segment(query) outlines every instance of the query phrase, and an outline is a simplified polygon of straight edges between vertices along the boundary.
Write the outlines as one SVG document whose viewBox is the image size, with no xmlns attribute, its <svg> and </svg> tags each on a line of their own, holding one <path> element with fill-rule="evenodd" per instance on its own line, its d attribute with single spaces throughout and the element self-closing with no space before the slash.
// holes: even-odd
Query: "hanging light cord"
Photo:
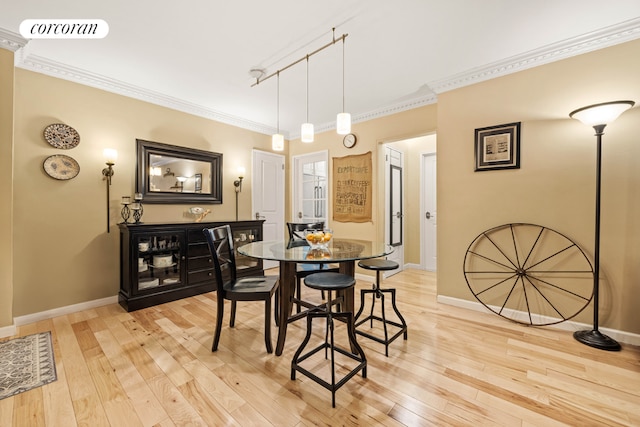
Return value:
<svg viewBox="0 0 640 427">
<path fill-rule="evenodd" d="M 309 123 L 309 55 L 307 55 L 306 58 L 306 122 Z"/>
<path fill-rule="evenodd" d="M 279 78 L 280 70 L 278 70 L 277 73 L 277 131 L 278 135 L 280 133 L 279 130 Z"/>
<path fill-rule="evenodd" d="M 345 39 L 343 36 L 342 40 L 343 44 L 342 55 L 342 112 L 345 112 Z"/>
</svg>

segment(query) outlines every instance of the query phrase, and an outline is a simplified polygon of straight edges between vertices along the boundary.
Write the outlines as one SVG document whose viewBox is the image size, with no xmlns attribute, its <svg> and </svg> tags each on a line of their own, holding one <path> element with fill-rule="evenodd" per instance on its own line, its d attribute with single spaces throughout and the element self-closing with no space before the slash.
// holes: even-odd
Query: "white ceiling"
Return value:
<svg viewBox="0 0 640 427">
<path fill-rule="evenodd" d="M 348 33 L 345 44 L 345 105 L 356 122 L 435 102 L 437 93 L 640 37 L 640 0 L 614 0 L 605 4 L 600 0 L 404 0 L 393 2 L 386 0 L 279 0 L 271 2 L 252 0 L 189 0 L 181 2 L 162 0 L 112 0 L 99 2 L 71 0 L 2 0 L 0 7 L 0 46 L 16 51 L 16 66 L 93 86 L 268 134 L 273 133 L 277 125 L 275 76 L 252 88 L 251 67 L 265 68 L 269 75 L 332 41 L 332 27 L 337 38 Z M 342 108 L 342 43 L 338 43 L 309 58 L 309 118 L 319 131 L 335 127 L 335 116 Z M 21 21 L 36 18 L 104 19 L 109 25 L 108 37 L 98 40 L 25 40 L 18 36 Z M 306 60 L 280 73 L 280 128 L 287 137 L 296 137 L 306 114 Z"/>
</svg>

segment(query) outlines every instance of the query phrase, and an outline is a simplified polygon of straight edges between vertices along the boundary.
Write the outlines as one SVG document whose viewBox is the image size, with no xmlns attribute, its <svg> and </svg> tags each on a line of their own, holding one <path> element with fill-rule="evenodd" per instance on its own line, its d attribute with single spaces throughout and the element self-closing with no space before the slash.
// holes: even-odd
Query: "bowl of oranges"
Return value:
<svg viewBox="0 0 640 427">
<path fill-rule="evenodd" d="M 311 229 L 306 229 L 305 232 L 305 238 L 306 240 L 312 248 L 327 248 L 331 240 L 333 235 L 332 230 L 328 229 L 321 230 Z"/>
</svg>

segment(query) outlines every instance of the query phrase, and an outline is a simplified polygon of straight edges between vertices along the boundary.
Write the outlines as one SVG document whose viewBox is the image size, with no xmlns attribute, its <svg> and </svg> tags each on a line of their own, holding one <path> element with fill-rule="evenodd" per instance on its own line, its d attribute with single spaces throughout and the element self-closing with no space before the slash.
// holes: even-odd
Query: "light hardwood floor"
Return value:
<svg viewBox="0 0 640 427">
<path fill-rule="evenodd" d="M 53 337 L 58 381 L 0 401 L 0 426 L 143 426 L 220 425 L 294 426 L 337 425 L 360 426 L 450 426 L 481 425 L 530 426 L 640 425 L 640 348 L 624 345 L 622 351 L 614 353 L 593 349 L 575 341 L 567 331 L 519 326 L 495 315 L 469 311 L 436 303 L 435 274 L 409 269 L 385 280 L 385 286 L 398 288 L 399 306 L 409 325 L 408 340 L 400 338 L 391 345 L 388 359 L 381 344 L 359 337 L 369 362 L 367 379 L 357 375 L 336 392 L 337 408 L 331 408 L 331 393 L 298 373 L 296 381 L 290 379 L 290 360 L 304 334 L 305 320 L 290 325 L 283 356 L 279 357 L 265 353 L 262 324 L 263 306 L 259 303 L 239 303 L 235 329 L 228 328 L 228 306 L 219 351 L 210 352 L 215 311 L 215 294 L 201 295 L 128 314 L 116 304 L 59 317 L 18 328 L 20 336 L 51 329 Z M 314 324 L 318 341 L 322 334 L 323 323 Z M 325 367 L 326 362 L 319 360 L 310 362 L 318 369 Z M 344 335 L 344 325 L 336 326 L 336 336 Z M 358 280 L 358 288 L 372 286 L 366 281 Z M 320 293 L 307 290 L 310 299 Z"/>
</svg>

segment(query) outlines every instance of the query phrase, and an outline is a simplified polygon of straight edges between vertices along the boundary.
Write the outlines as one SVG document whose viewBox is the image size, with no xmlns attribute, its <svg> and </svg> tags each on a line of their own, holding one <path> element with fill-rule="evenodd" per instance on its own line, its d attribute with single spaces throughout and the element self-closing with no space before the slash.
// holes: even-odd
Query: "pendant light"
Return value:
<svg viewBox="0 0 640 427">
<path fill-rule="evenodd" d="M 306 122 L 301 125 L 301 141 L 305 143 L 310 143 L 314 141 L 314 125 L 309 122 L 309 54 L 306 57 L 307 68 L 306 66 Z"/>
<path fill-rule="evenodd" d="M 338 134 L 343 135 L 348 135 L 351 131 L 351 115 L 345 112 L 345 47 L 345 36 L 342 39 L 343 44 L 342 59 L 342 112 L 337 115 L 336 126 Z"/>
<path fill-rule="evenodd" d="M 277 75 L 277 133 L 272 135 L 272 149 L 275 151 L 284 151 L 284 136 L 280 133 L 279 128 L 279 72 L 278 70 Z"/>
</svg>

